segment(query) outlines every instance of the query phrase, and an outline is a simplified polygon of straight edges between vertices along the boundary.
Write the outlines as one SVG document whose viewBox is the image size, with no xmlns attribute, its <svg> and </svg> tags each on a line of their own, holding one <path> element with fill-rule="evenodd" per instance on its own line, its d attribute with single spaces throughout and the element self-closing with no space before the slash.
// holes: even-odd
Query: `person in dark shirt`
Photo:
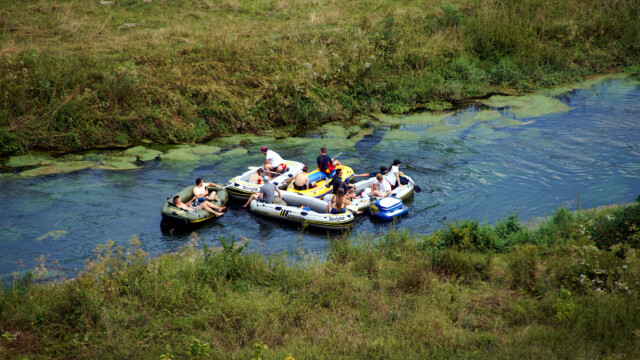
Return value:
<svg viewBox="0 0 640 360">
<path fill-rule="evenodd" d="M 355 187 L 355 185 L 351 184 L 350 185 L 349 179 L 346 179 L 343 183 L 342 178 L 342 169 L 337 169 L 335 174 L 330 183 L 329 183 L 333 188 L 333 193 L 336 194 L 339 188 L 343 188 L 345 192 L 350 188 Z"/>
<path fill-rule="evenodd" d="M 339 161 L 331 158 L 327 155 L 327 151 L 326 147 L 321 147 L 320 152 L 321 150 L 321 155 L 317 159 L 317 165 L 319 170 L 324 173 L 328 175 L 338 166 L 343 165 Z"/>
</svg>

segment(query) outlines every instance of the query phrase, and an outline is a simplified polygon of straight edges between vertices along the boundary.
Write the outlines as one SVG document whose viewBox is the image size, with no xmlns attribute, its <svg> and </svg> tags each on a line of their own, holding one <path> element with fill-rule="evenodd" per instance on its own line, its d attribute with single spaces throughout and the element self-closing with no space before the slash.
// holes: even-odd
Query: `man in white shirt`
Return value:
<svg viewBox="0 0 640 360">
<path fill-rule="evenodd" d="M 263 168 L 271 180 L 274 176 L 278 176 L 286 167 L 284 159 L 278 154 L 272 150 L 268 150 L 266 146 L 263 146 L 261 149 L 262 153 L 266 155 L 266 159 Z"/>
<path fill-rule="evenodd" d="M 383 198 L 391 194 L 391 186 L 387 180 L 386 180 L 382 174 L 378 174 L 376 177 L 377 181 L 374 181 L 371 186 L 371 196 L 376 197 Z"/>
</svg>

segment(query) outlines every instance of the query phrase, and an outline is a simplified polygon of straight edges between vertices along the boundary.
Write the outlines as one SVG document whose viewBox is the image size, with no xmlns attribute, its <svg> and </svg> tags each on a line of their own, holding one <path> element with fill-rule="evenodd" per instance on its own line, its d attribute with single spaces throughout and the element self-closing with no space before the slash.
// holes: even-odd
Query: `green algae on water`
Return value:
<svg viewBox="0 0 640 360">
<path fill-rule="evenodd" d="M 157 150 L 149 149 L 143 146 L 135 146 L 137 147 L 130 148 L 124 151 L 125 154 L 136 156 L 138 160 L 145 162 L 153 160 L 157 158 L 162 152 Z"/>
<path fill-rule="evenodd" d="M 25 167 L 38 166 L 50 164 L 54 162 L 54 160 L 50 158 L 41 157 L 32 155 L 22 155 L 18 156 L 14 156 L 10 158 L 6 165 L 8 167 L 14 167 L 16 168 L 21 167 Z"/>
<path fill-rule="evenodd" d="M 526 95 L 524 96 L 492 96 L 490 99 L 480 100 L 481 103 L 494 108 L 507 108 L 518 118 L 537 117 L 549 114 L 566 112 L 571 110 L 572 108 L 557 99 L 541 95 Z"/>
<path fill-rule="evenodd" d="M 68 231 L 62 230 L 52 230 L 42 235 L 35 240 L 40 241 L 47 239 L 57 240 L 66 235 Z"/>
<path fill-rule="evenodd" d="M 407 131 L 401 130 L 391 130 L 386 132 L 383 138 L 383 141 L 417 141 L 421 139 L 420 135 L 414 132 Z"/>
<path fill-rule="evenodd" d="M 406 115 L 376 114 L 371 116 L 378 121 L 382 125 L 394 125 L 411 124 L 434 125 L 440 122 L 442 119 L 452 115 L 454 113 L 448 112 L 432 112 L 427 111 L 423 112 Z"/>
<path fill-rule="evenodd" d="M 70 161 L 68 162 L 55 162 L 52 164 L 24 171 L 20 173 L 20 176 L 25 177 L 31 177 L 54 174 L 68 173 L 88 169 L 93 167 L 96 165 L 94 163 L 87 161 Z"/>
<path fill-rule="evenodd" d="M 245 146 L 253 144 L 257 144 L 259 145 L 272 143 L 277 138 L 268 136 L 261 136 L 250 134 L 238 134 L 233 136 L 225 137 L 215 138 L 208 142 L 207 145 L 215 145 L 224 147 L 244 145 Z"/>
<path fill-rule="evenodd" d="M 211 154 L 216 153 L 220 151 L 220 147 L 208 145 L 202 145 L 194 146 L 186 145 L 182 145 L 175 148 L 171 149 L 165 153 L 159 155 L 160 159 L 165 162 L 195 162 L 201 159 L 202 156 Z"/>
</svg>

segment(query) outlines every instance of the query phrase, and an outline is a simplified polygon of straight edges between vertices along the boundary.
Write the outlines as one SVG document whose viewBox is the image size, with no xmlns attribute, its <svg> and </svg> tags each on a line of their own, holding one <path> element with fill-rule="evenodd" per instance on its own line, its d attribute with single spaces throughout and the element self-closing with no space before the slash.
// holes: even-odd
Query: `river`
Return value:
<svg viewBox="0 0 640 360">
<path fill-rule="evenodd" d="M 339 159 L 358 173 L 372 171 L 398 158 L 404 162 L 400 169 L 413 178 L 422 191 L 409 200 L 410 213 L 398 221 L 395 227 L 425 233 L 442 227 L 447 221 L 470 218 L 492 223 L 514 212 L 524 222 L 553 213 L 561 205 L 573 210 L 607 204 L 633 202 L 640 193 L 640 81 L 614 76 L 536 95 L 521 97 L 495 97 L 452 112 L 440 114 L 421 113 L 401 116 L 374 115 L 365 125 L 347 131 L 331 124 L 324 133 L 312 133 L 296 139 L 253 138 L 243 141 L 214 140 L 223 154 L 231 150 L 238 156 L 204 156 L 196 160 L 174 161 L 152 160 L 140 164 L 138 169 L 117 171 L 92 168 L 71 173 L 20 179 L 0 179 L 0 274 L 7 281 L 13 272 L 33 268 L 41 255 L 49 268 L 59 268 L 65 277 L 73 277 L 93 255 L 93 249 L 110 239 L 125 246 L 134 234 L 140 239 L 143 249 L 154 255 L 175 251 L 187 243 L 193 233 L 203 237 L 213 246 L 219 236 L 249 239 L 249 249 L 266 255 L 284 252 L 322 255 L 330 240 L 325 232 L 301 232 L 294 227 L 256 216 L 237 204 L 232 205 L 223 217 L 187 232 L 161 227 L 160 207 L 167 197 L 201 177 L 222 184 L 251 166 L 260 166 L 263 156 L 258 149 L 265 144 L 287 158 L 313 165 L 321 145 L 328 145 L 330 155 L 343 151 Z M 379 234 L 391 225 L 374 222 L 366 214 L 357 219 L 352 236 L 360 233 Z M 100 156 L 94 152 L 84 158 Z"/>
</svg>

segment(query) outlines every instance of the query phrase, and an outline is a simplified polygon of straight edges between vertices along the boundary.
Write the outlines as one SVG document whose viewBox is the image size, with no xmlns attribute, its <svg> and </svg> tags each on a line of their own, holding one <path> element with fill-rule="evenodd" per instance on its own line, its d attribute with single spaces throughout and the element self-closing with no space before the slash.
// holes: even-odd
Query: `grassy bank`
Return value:
<svg viewBox="0 0 640 360">
<path fill-rule="evenodd" d="M 471 220 L 457 221 L 428 236 L 393 230 L 377 239 L 362 233 L 355 243 L 346 239 L 331 240 L 327 260 L 301 259 L 293 263 L 282 256 L 265 257 L 245 253 L 244 246 L 234 247 L 232 240 L 223 240 L 223 250 L 195 249 L 197 238 L 184 251 L 151 260 L 134 238 L 128 250 L 110 244 L 97 248 L 97 257 L 76 280 L 53 284 L 32 285 L 46 270 L 45 266 L 0 291 L 0 358 L 219 359 L 323 359 L 526 358 L 637 358 L 640 354 L 640 229 L 640 203 L 616 208 L 572 213 L 562 208 L 534 229 L 524 228 L 513 215 L 491 226 Z"/>
<path fill-rule="evenodd" d="M 15 2 L 0 1 L 0 153 L 9 154 L 36 148 L 68 151 L 92 147 L 130 144 L 144 138 L 157 142 L 194 142 L 218 135 L 239 132 L 261 132 L 277 126 L 309 127 L 328 120 L 344 120 L 369 111 L 400 112 L 418 108 L 439 109 L 468 98 L 495 92 L 523 91 L 550 86 L 614 68 L 626 67 L 636 73 L 640 58 L 640 5 L 636 0 L 579 1 L 528 0 L 500 2 L 478 0 L 442 1 L 298 1 L 246 0 L 230 1 L 154 0 L 150 1 L 132 0 L 100 1 L 35 0 Z"/>
</svg>

